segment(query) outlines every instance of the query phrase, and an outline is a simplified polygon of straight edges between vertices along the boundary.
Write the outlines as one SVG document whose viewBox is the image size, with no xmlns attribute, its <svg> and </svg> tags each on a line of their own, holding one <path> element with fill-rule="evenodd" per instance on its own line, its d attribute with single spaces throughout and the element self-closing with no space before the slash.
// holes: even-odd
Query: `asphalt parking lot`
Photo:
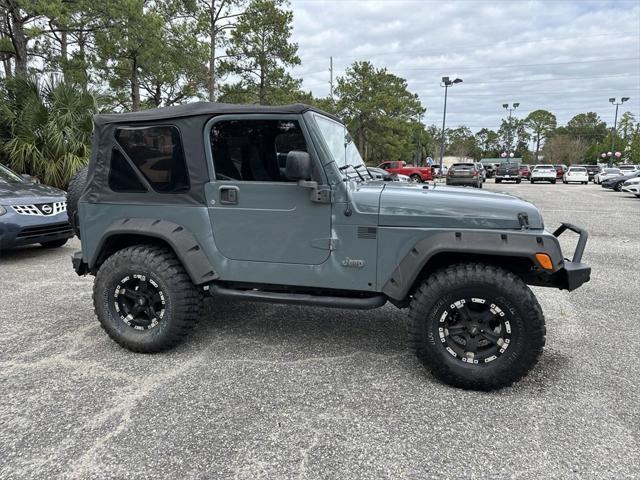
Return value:
<svg viewBox="0 0 640 480">
<path fill-rule="evenodd" d="M 591 185 L 495 184 L 490 179 L 484 188 L 512 193 L 535 203 L 542 211 L 549 230 L 563 220 L 588 228 L 591 235 L 584 259 L 593 266 L 592 281 L 574 293 L 534 288 L 547 318 L 547 347 L 536 369 L 517 386 L 493 393 L 465 392 L 439 383 L 407 352 L 405 312 L 390 306 L 367 312 L 243 303 L 208 303 L 207 316 L 189 341 L 170 353 L 155 355 L 133 354 L 119 347 L 104 334 L 93 314 L 91 298 L 92 278 L 78 278 L 71 269 L 69 255 L 80 246 L 76 240 L 55 251 L 29 247 L 0 255 L 0 478 L 238 478 L 242 479 L 475 478 L 638 478 L 640 417 L 639 387 L 640 199 Z M 569 251 L 574 244 L 567 234 L 562 246 Z"/>
</svg>

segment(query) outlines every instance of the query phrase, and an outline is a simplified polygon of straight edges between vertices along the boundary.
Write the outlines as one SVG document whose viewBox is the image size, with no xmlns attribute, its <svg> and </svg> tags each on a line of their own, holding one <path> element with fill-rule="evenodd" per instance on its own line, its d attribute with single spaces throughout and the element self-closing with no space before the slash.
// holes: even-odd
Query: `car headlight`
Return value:
<svg viewBox="0 0 640 480">
<path fill-rule="evenodd" d="M 0 206 L 0 216 L 4 215 L 7 211 L 3 206 Z"/>
</svg>

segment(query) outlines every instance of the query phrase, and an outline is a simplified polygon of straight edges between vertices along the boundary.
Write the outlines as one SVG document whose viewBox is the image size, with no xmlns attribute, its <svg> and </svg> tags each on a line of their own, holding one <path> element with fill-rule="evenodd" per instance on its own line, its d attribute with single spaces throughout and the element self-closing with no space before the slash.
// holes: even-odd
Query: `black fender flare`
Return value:
<svg viewBox="0 0 640 480">
<path fill-rule="evenodd" d="M 407 298 L 415 282 L 430 259 L 441 253 L 450 253 L 471 254 L 493 256 L 526 258 L 532 261 L 532 265 L 538 265 L 534 255 L 541 252 L 547 253 L 551 258 L 555 271 L 562 269 L 564 265 L 564 260 L 557 238 L 547 232 L 512 231 L 464 230 L 448 230 L 431 234 L 416 243 L 400 262 L 382 288 L 382 292 L 388 297 L 397 301 L 401 301 Z"/>
<path fill-rule="evenodd" d="M 216 271 L 203 250 L 191 232 L 181 225 L 169 221 L 150 218 L 125 218 L 114 222 L 105 230 L 93 256 L 89 261 L 89 269 L 94 270 L 109 240 L 115 237 L 131 235 L 156 238 L 167 243 L 178 257 L 194 284 L 197 285 L 209 282 L 218 278 Z"/>
</svg>

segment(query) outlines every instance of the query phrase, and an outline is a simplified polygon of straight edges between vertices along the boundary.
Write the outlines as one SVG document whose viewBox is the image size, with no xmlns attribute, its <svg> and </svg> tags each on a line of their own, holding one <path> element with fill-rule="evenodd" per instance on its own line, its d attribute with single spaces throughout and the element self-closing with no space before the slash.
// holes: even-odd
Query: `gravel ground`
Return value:
<svg viewBox="0 0 640 480">
<path fill-rule="evenodd" d="M 54 252 L 31 247 L 2 254 L 0 268 L 0 478 L 308 478 L 637 478 L 640 463 L 639 357 L 640 331 L 638 254 L 640 250 L 640 200 L 591 185 L 495 184 L 490 180 L 485 188 L 509 192 L 538 204 L 550 229 L 565 219 L 591 231 L 585 259 L 593 268 L 592 281 L 573 293 L 534 288 L 548 320 L 547 348 L 533 372 L 516 386 L 495 393 L 464 392 L 439 383 L 407 351 L 405 313 L 390 306 L 369 312 L 233 303 L 209 303 L 208 316 L 188 342 L 170 353 L 150 356 L 130 353 L 109 340 L 94 317 L 91 301 L 91 278 L 78 278 L 70 267 L 69 255 L 79 247 L 77 240 Z M 567 237 L 562 244 L 567 251 L 575 245 Z"/>
</svg>

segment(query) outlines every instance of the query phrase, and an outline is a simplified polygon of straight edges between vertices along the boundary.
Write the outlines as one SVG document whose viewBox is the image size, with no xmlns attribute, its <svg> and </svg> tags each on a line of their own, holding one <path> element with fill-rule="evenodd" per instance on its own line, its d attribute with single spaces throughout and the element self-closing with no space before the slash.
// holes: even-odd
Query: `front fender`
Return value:
<svg viewBox="0 0 640 480">
<path fill-rule="evenodd" d="M 547 232 L 475 230 L 445 230 L 430 233 L 414 245 L 400 262 L 382 288 L 382 292 L 392 299 L 399 301 L 406 299 L 419 276 L 430 259 L 440 253 L 453 253 L 525 258 L 530 259 L 533 265 L 539 265 L 534 254 L 542 252 L 547 253 L 552 261 L 554 272 L 562 270 L 564 266 L 564 261 L 560 246 L 556 237 Z"/>
</svg>

